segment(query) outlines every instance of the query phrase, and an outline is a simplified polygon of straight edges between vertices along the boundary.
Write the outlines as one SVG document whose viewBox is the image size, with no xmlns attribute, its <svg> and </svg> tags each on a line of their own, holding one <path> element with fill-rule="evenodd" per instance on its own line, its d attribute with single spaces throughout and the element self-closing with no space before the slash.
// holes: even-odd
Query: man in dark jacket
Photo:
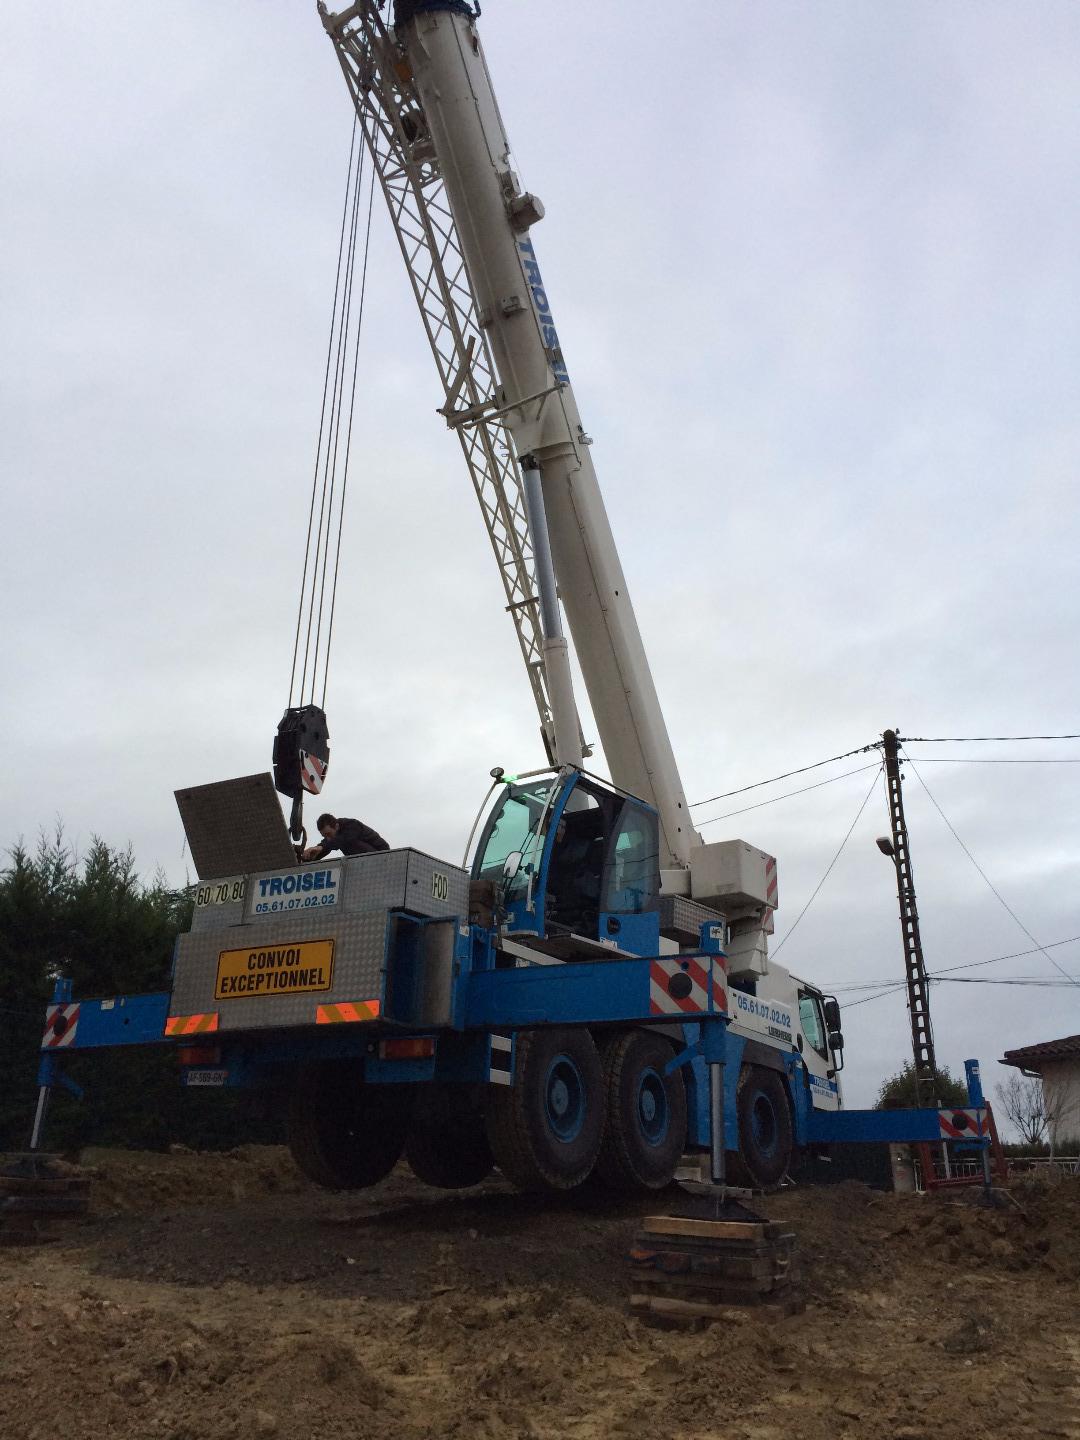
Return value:
<svg viewBox="0 0 1080 1440">
<path fill-rule="evenodd" d="M 305 850 L 303 855 L 304 861 L 321 860 L 336 849 L 346 856 L 389 850 L 389 845 L 374 829 L 355 819 L 343 817 L 339 819 L 331 814 L 325 813 L 318 818 L 317 827 L 323 838 L 322 842 Z"/>
</svg>

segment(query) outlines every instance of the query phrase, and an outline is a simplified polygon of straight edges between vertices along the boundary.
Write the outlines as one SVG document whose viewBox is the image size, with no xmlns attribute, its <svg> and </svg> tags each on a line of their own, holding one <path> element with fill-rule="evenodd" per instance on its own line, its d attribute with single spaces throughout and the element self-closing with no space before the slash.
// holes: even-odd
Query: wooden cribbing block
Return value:
<svg viewBox="0 0 1080 1440">
<path fill-rule="evenodd" d="M 730 1221 L 694 1218 L 681 1216 L 652 1216 L 643 1218 L 642 1229 L 649 1235 L 675 1235 L 712 1241 L 737 1240 L 747 1241 L 776 1239 L 784 1233 L 783 1225 L 773 1222 Z"/>
</svg>

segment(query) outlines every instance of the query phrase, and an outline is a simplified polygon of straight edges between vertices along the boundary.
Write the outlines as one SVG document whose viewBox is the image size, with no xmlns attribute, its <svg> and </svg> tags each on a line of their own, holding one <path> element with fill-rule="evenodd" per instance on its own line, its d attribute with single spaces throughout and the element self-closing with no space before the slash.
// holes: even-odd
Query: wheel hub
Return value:
<svg viewBox="0 0 1080 1440">
<path fill-rule="evenodd" d="M 569 1143 L 580 1133 L 585 1117 L 585 1086 L 577 1065 L 569 1055 L 564 1053 L 554 1057 L 548 1069 L 545 1086 L 545 1112 L 548 1125 L 553 1134 L 562 1142 Z"/>
<path fill-rule="evenodd" d="M 752 1128 L 755 1141 L 764 1154 L 771 1155 L 777 1144 L 777 1129 L 776 1118 L 772 1106 L 765 1096 L 757 1096 L 752 1109 Z"/>
<path fill-rule="evenodd" d="M 667 1095 L 661 1076 L 651 1067 L 641 1073 L 638 1089 L 638 1122 L 642 1136 L 651 1145 L 660 1145 L 667 1133 L 669 1119 Z"/>
</svg>

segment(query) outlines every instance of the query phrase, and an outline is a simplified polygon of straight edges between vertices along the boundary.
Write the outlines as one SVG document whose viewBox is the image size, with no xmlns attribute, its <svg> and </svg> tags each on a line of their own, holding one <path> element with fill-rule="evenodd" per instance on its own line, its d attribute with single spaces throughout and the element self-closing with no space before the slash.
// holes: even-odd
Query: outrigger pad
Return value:
<svg viewBox="0 0 1080 1440">
<path fill-rule="evenodd" d="M 196 872 L 200 880 L 295 866 L 297 861 L 270 773 L 263 773 L 174 791 Z"/>
</svg>

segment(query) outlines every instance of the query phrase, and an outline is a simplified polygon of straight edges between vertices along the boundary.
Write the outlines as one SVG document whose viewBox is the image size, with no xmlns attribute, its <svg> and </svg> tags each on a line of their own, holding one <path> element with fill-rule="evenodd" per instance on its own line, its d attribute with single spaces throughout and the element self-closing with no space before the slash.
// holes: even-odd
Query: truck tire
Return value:
<svg viewBox="0 0 1080 1440">
<path fill-rule="evenodd" d="M 576 1028 L 556 1028 L 516 1033 L 513 1085 L 489 1087 L 486 1116 L 487 1133 L 494 1159 L 504 1176 L 518 1189 L 564 1192 L 580 1186 L 593 1171 L 600 1148 L 604 1123 L 604 1093 L 603 1072 L 595 1044 L 587 1030 Z"/>
<path fill-rule="evenodd" d="M 483 1112 L 479 1104 L 475 1087 L 463 1085 L 434 1085 L 423 1087 L 413 1108 L 412 1123 L 405 1149 L 406 1158 L 415 1176 L 424 1183 L 438 1188 L 457 1189 L 478 1185 L 491 1171 L 494 1163 L 486 1132 Z"/>
<path fill-rule="evenodd" d="M 287 1118 L 287 1138 L 292 1157 L 302 1173 L 316 1184 L 331 1190 L 347 1190 L 371 1187 L 387 1176 L 403 1153 L 413 1098 L 411 1086 L 364 1084 L 361 1067 L 352 1061 L 309 1064 L 301 1069 L 290 1100 Z"/>
<path fill-rule="evenodd" d="M 687 1119 L 686 1093 L 682 1077 L 678 1072 L 665 1075 L 665 1068 L 675 1056 L 673 1046 L 663 1037 L 642 1029 L 614 1035 L 601 1049 L 605 1088 L 606 1127 L 597 1166 L 597 1175 L 607 1186 L 620 1191 L 657 1191 L 671 1184 L 686 1143 Z"/>
<path fill-rule="evenodd" d="M 738 1156 L 729 1156 L 732 1179 L 755 1188 L 767 1189 L 777 1186 L 790 1166 L 793 1150 L 793 1122 L 787 1090 L 779 1072 L 753 1065 L 742 1067 L 737 1094 L 737 1110 L 740 1150 Z"/>
</svg>

